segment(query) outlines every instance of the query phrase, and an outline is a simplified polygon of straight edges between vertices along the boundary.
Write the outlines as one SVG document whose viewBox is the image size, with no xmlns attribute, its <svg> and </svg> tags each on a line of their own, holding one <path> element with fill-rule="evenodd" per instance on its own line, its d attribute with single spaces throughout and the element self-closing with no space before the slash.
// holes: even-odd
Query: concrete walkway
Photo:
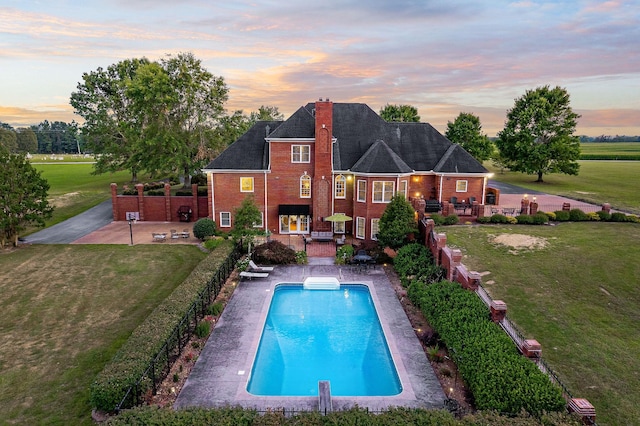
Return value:
<svg viewBox="0 0 640 426">
<path fill-rule="evenodd" d="M 429 409 L 442 409 L 445 395 L 437 378 L 395 293 L 382 268 L 378 266 L 363 270 L 347 266 L 337 266 L 319 259 L 314 264 L 306 265 L 277 266 L 267 279 L 240 282 L 206 344 L 177 399 L 173 408 L 241 406 L 261 410 L 284 407 L 288 410 L 318 410 L 318 397 L 257 396 L 249 394 L 246 390 L 254 358 L 275 285 L 280 282 L 301 282 L 308 276 L 334 276 L 342 283 L 363 283 L 369 286 L 390 349 L 402 384 L 402 392 L 396 396 L 374 397 L 333 397 L 333 409 L 345 409 L 356 405 L 374 410 L 380 410 L 392 406 L 421 407 Z"/>
</svg>

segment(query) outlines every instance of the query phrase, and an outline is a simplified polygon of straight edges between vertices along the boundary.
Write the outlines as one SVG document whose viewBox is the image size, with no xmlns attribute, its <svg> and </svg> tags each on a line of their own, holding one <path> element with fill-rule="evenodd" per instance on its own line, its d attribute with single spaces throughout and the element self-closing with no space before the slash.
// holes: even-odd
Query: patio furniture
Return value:
<svg viewBox="0 0 640 426">
<path fill-rule="evenodd" d="M 251 271 L 258 272 L 269 272 L 274 270 L 274 267 L 260 266 L 254 263 L 252 259 L 249 262 L 249 268 Z"/>
<path fill-rule="evenodd" d="M 440 202 L 437 200 L 426 200 L 425 203 L 425 213 L 436 213 L 442 210 L 442 206 Z"/>
<path fill-rule="evenodd" d="M 311 239 L 323 242 L 333 242 L 333 232 L 331 231 L 312 231 L 311 234 Z"/>
<path fill-rule="evenodd" d="M 180 238 L 180 236 L 177 231 L 178 230 L 172 229 L 170 231 L 171 235 L 171 239 L 176 239 Z"/>
<path fill-rule="evenodd" d="M 249 278 L 247 279 L 251 280 L 254 278 L 265 278 L 269 276 L 269 274 L 264 272 L 257 272 L 243 271 L 239 274 L 241 278 Z"/>
<path fill-rule="evenodd" d="M 515 214 L 516 208 L 502 208 L 502 213 L 503 215 L 512 216 Z"/>
<path fill-rule="evenodd" d="M 178 215 L 181 222 L 190 222 L 191 220 L 192 210 L 190 206 L 180 206 L 178 209 Z"/>
<path fill-rule="evenodd" d="M 165 242 L 166 240 L 166 233 L 152 233 L 153 240 L 151 241 L 156 242 Z"/>
<path fill-rule="evenodd" d="M 337 239 L 336 240 L 336 244 L 337 246 L 341 246 L 345 244 L 346 240 L 346 236 L 344 235 L 343 235 Z"/>
<path fill-rule="evenodd" d="M 181 233 L 182 238 L 189 238 L 190 236 L 190 231 L 189 233 L 188 229 L 184 229 Z"/>
</svg>

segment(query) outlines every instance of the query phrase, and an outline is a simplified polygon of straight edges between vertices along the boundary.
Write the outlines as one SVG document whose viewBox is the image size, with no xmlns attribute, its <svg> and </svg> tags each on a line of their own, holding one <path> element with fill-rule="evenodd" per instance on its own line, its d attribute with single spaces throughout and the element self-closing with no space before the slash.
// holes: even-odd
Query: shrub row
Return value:
<svg viewBox="0 0 640 426">
<path fill-rule="evenodd" d="M 629 215 L 619 212 L 610 213 L 603 211 L 599 211 L 586 213 L 580 209 L 575 208 L 568 211 L 564 210 L 560 210 L 553 212 L 539 212 L 534 215 L 520 215 L 515 217 L 511 217 L 500 214 L 494 214 L 491 216 L 477 218 L 477 223 L 512 224 L 530 224 L 539 225 L 546 224 L 550 221 L 556 221 L 560 222 L 569 221 L 575 222 L 582 221 L 598 221 L 621 222 L 629 222 L 640 223 L 640 218 L 635 215 Z"/>
<path fill-rule="evenodd" d="M 353 408 L 349 410 L 332 412 L 323 415 L 316 411 L 311 412 L 285 413 L 280 410 L 269 411 L 262 414 L 253 409 L 233 408 L 174 410 L 170 408 L 159 409 L 155 407 L 146 406 L 125 411 L 107 423 L 112 426 L 137 424 L 138 425 L 229 425 L 262 426 L 280 425 L 285 426 L 343 426 L 360 425 L 383 426 L 409 426 L 413 425 L 428 426 L 543 426 L 577 426 L 582 425 L 577 418 L 566 414 L 554 413 L 543 415 L 540 419 L 531 417 L 525 414 L 507 418 L 494 413 L 477 413 L 458 420 L 449 413 L 441 410 L 431 410 L 397 407 L 377 413 L 370 412 L 363 408 Z"/>
<path fill-rule="evenodd" d="M 439 266 L 435 264 L 432 253 L 422 244 L 414 243 L 403 246 L 398 250 L 396 256 L 393 260 L 394 267 L 399 276 L 404 287 L 408 287 L 411 281 L 418 280 L 427 283 L 440 281 L 444 278 L 445 274 L 444 270 Z"/>
<path fill-rule="evenodd" d="M 177 326 L 188 310 L 226 259 L 234 249 L 230 241 L 219 247 L 203 260 L 197 266 L 181 285 L 176 288 L 136 329 L 96 378 L 91 387 L 90 401 L 93 407 L 101 411 L 109 412 L 113 411 L 123 398 L 127 389 L 139 380 L 152 359 L 158 352 Z M 148 390 L 151 384 L 144 383 Z"/>
<path fill-rule="evenodd" d="M 640 155 L 628 154 L 580 154 L 579 160 L 617 160 L 632 161 L 636 161 L 640 160 Z"/>
<path fill-rule="evenodd" d="M 455 214 L 450 214 L 446 216 L 443 215 L 439 213 L 433 213 L 429 216 L 434 222 L 434 224 L 438 226 L 443 225 L 454 225 L 458 223 L 459 223 L 459 217 Z"/>
<path fill-rule="evenodd" d="M 413 303 L 419 307 L 447 347 L 458 368 L 474 397 L 476 408 L 480 410 L 494 410 L 504 413 L 517 413 L 523 410 L 537 416 L 545 412 L 564 410 L 565 404 L 560 388 L 551 383 L 548 377 L 538 369 L 534 363 L 519 354 L 510 338 L 489 317 L 489 310 L 474 293 L 464 289 L 459 284 L 444 281 L 439 283 L 428 285 L 415 280 L 409 287 L 408 294 Z"/>
</svg>

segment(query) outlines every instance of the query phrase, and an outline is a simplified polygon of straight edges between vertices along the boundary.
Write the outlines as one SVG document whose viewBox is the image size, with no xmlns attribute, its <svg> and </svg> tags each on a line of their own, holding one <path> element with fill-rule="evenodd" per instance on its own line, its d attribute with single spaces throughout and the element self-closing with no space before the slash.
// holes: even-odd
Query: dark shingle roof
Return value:
<svg viewBox="0 0 640 426">
<path fill-rule="evenodd" d="M 283 121 L 258 121 L 250 129 L 237 140 L 228 147 L 217 157 L 206 166 L 206 169 L 247 170 L 263 170 L 267 168 L 269 144 L 265 140 L 267 132 L 271 133 L 282 125 Z"/>
<path fill-rule="evenodd" d="M 336 140 L 333 149 L 334 155 L 333 164 L 334 170 L 367 173 L 409 173 L 413 171 L 431 171 L 447 173 L 487 173 L 486 169 L 460 146 L 452 143 L 428 123 L 389 123 L 385 121 L 366 104 L 354 103 L 333 103 L 333 135 Z M 210 169 L 265 169 L 267 165 L 268 144 L 264 142 L 266 126 L 270 126 L 269 138 L 313 138 L 315 133 L 315 103 L 310 103 L 300 108 L 285 122 L 259 122 L 206 167 Z"/>
</svg>

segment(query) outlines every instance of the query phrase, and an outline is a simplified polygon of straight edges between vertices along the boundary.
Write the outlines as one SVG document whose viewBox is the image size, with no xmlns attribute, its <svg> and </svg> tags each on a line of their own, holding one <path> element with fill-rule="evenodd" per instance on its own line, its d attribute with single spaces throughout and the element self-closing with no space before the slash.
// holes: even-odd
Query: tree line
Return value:
<svg viewBox="0 0 640 426">
<path fill-rule="evenodd" d="M 81 136 L 78 131 L 78 126 L 76 122 L 68 123 L 57 121 L 51 122 L 45 120 L 38 124 L 21 128 L 14 128 L 6 123 L 0 123 L 0 144 L 11 153 L 66 154 L 77 153 L 84 152 L 84 143 Z"/>
</svg>

